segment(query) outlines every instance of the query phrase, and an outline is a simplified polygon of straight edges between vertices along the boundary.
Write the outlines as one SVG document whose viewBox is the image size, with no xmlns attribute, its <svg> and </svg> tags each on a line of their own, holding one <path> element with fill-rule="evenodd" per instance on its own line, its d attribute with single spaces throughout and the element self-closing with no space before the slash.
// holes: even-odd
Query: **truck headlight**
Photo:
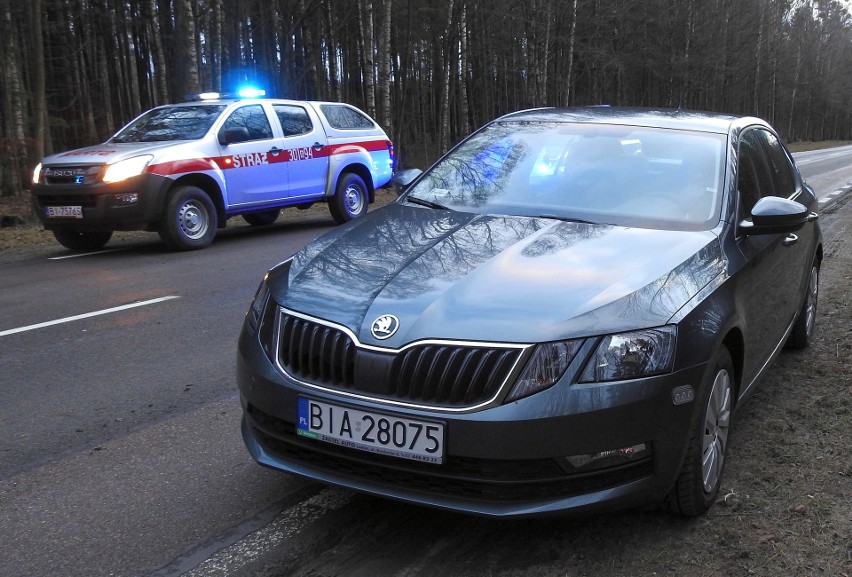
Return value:
<svg viewBox="0 0 852 577">
<path fill-rule="evenodd" d="M 102 180 L 106 183 L 112 183 L 119 182 L 138 175 L 142 173 L 153 158 L 153 155 L 143 155 L 127 159 L 108 166 L 105 172 Z"/>
</svg>

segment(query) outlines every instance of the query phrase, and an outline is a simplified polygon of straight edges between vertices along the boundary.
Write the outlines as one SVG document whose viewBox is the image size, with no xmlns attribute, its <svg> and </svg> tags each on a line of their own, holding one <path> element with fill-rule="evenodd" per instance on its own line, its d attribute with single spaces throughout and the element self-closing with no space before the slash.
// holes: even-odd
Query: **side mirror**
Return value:
<svg viewBox="0 0 852 577">
<path fill-rule="evenodd" d="M 396 173 L 391 177 L 391 182 L 397 195 L 401 195 L 411 184 L 414 180 L 420 176 L 423 172 L 422 170 L 415 168 L 402 170 Z"/>
<path fill-rule="evenodd" d="M 236 128 L 232 128 L 226 129 L 220 133 L 219 140 L 220 144 L 227 145 L 243 142 L 251 140 L 251 137 L 247 128 L 243 127 Z"/>
<path fill-rule="evenodd" d="M 798 202 L 783 198 L 770 196 L 761 198 L 752 209 L 751 218 L 743 220 L 739 224 L 740 229 L 747 235 L 755 235 L 785 233 L 797 231 L 807 223 L 817 219 L 818 215 L 809 211 L 807 207 Z"/>
</svg>

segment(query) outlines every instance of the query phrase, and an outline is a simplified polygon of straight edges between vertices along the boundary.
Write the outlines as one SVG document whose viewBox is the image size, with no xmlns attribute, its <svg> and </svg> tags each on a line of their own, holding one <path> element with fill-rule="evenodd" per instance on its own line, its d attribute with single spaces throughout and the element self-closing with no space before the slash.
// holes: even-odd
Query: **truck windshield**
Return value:
<svg viewBox="0 0 852 577">
<path fill-rule="evenodd" d="M 200 105 L 196 106 L 176 106 L 155 108 L 137 118 L 117 133 L 109 142 L 125 143 L 188 140 L 195 140 L 204 136 L 224 109 L 226 105 Z"/>
</svg>

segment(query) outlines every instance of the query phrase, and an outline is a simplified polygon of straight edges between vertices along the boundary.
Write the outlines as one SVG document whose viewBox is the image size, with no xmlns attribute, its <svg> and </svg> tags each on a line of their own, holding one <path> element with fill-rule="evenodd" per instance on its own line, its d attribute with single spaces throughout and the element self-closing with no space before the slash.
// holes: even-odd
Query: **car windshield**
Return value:
<svg viewBox="0 0 852 577">
<path fill-rule="evenodd" d="M 226 105 L 199 105 L 197 106 L 175 106 L 152 109 L 126 126 L 112 138 L 110 142 L 126 143 L 143 142 L 190 140 L 198 139 L 204 136 L 224 109 Z"/>
<path fill-rule="evenodd" d="M 724 170 L 726 136 L 722 134 L 632 126 L 558 122 L 496 122 L 475 134 L 432 167 L 408 192 L 409 197 L 456 210 L 476 213 L 538 216 L 648 228 L 697 230 L 712 228 L 718 222 Z"/>
</svg>

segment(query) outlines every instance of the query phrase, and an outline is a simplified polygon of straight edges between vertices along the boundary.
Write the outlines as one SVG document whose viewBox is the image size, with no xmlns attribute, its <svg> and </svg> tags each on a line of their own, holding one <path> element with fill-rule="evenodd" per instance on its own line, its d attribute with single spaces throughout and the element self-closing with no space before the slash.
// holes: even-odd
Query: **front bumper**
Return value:
<svg viewBox="0 0 852 577">
<path fill-rule="evenodd" d="M 663 376 L 627 382 L 587 385 L 557 386 L 509 404 L 461 414 L 437 410 L 399 409 L 376 401 L 356 400 L 305 388 L 274 368 L 255 340 L 242 335 L 236 368 L 243 412 L 242 434 L 250 454 L 262 465 L 367 493 L 439 508 L 486 516 L 507 517 L 627 507 L 661 501 L 672 487 L 680 469 L 696 413 L 694 402 L 678 406 L 672 402 L 672 390 L 681 385 L 701 383 L 704 365 Z M 442 421 L 445 425 L 445 463 L 438 465 L 373 454 L 296 436 L 297 402 L 298 396 L 412 418 Z M 566 458 L 639 445 L 648 449 L 636 458 L 601 468 L 574 468 Z"/>
<path fill-rule="evenodd" d="M 34 211 L 47 230 L 62 228 L 82 231 L 121 230 L 151 230 L 153 225 L 160 219 L 166 193 L 173 182 L 169 179 L 155 174 L 146 173 L 117 183 L 55 184 L 38 184 L 32 188 L 32 200 Z M 77 206 L 82 207 L 82 218 L 48 216 L 48 207 Z M 130 201 L 135 195 L 136 201 Z"/>
</svg>

